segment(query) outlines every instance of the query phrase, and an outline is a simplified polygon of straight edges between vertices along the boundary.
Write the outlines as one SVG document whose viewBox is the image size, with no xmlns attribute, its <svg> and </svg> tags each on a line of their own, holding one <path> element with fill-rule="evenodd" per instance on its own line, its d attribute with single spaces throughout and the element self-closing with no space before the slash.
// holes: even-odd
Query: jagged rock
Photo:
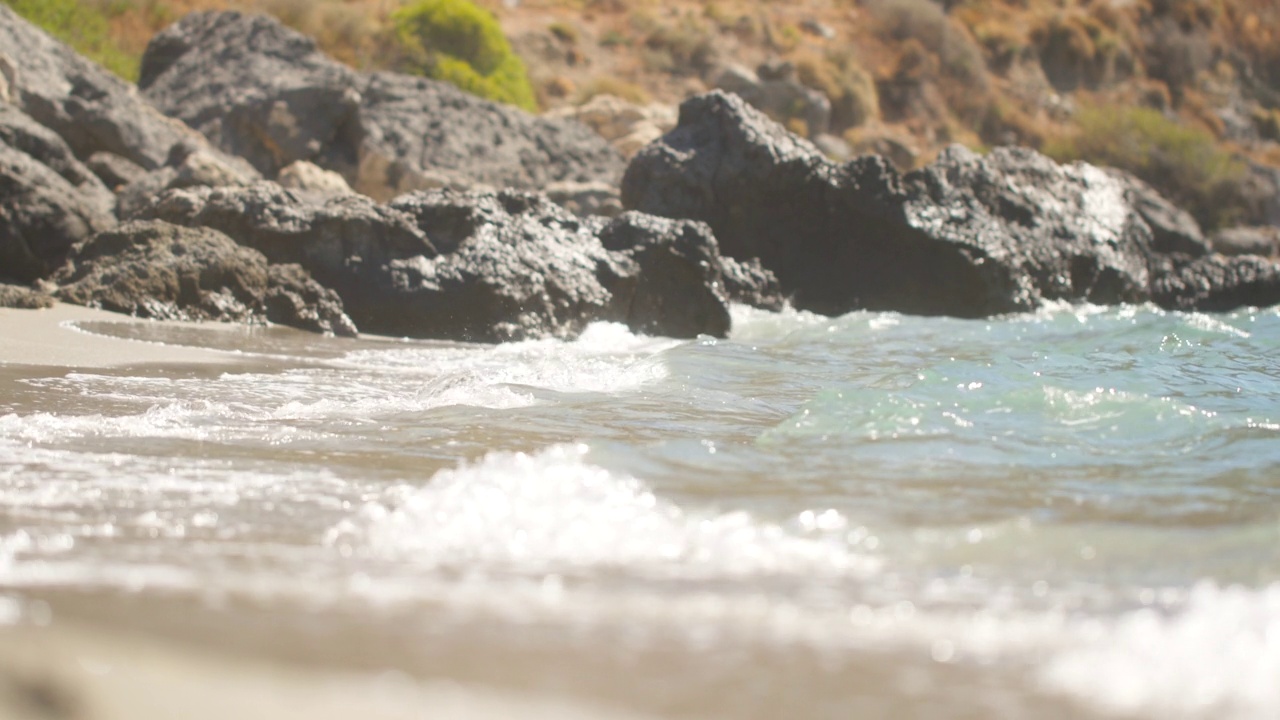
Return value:
<svg viewBox="0 0 1280 720">
<path fill-rule="evenodd" d="M 53 306 L 55 299 L 47 293 L 25 286 L 0 283 L 0 308 L 29 309 L 41 309 Z"/>
<path fill-rule="evenodd" d="M 139 97 L 134 87 L 55 40 L 20 17 L 4 4 L 0 4 L 0 47 L 3 51 L 6 82 L 11 102 L 37 122 L 60 135 L 78 158 L 85 159 L 97 152 L 110 152 L 148 169 L 163 165 L 174 143 L 203 141 L 187 127 L 164 116 Z"/>
<path fill-rule="evenodd" d="M 338 292 L 350 314 L 364 331 L 406 336 L 492 342 L 544 336 L 571 337 L 595 319 L 623 322 L 643 331 L 670 335 L 723 334 L 727 329 L 722 263 L 713 236 L 700 224 L 636 216 L 629 219 L 578 218 L 540 194 L 441 190 L 405 195 L 383 207 L 358 194 L 324 199 L 289 192 L 272 183 L 244 188 L 173 190 L 165 193 L 141 214 L 185 225 L 216 228 L 241 243 L 262 251 L 271 262 L 296 262 L 319 281 Z M 757 296 L 768 297 L 770 278 L 747 275 L 734 265 L 735 286 L 753 282 Z M 754 297 L 749 287 L 742 297 Z"/>
<path fill-rule="evenodd" d="M 1159 265 L 1152 284 L 1152 301 L 1167 309 L 1219 312 L 1247 306 L 1265 307 L 1280 303 L 1280 265 L 1269 259 L 1254 255 L 1230 257 L 1215 253 L 1188 261 L 1166 260 Z"/>
<path fill-rule="evenodd" d="M 229 13 L 195 13 L 155 36 L 144 57 L 139 85 L 155 106 L 206 134 L 218 147 L 246 158 L 270 177 L 300 159 L 340 173 L 356 191 L 384 200 L 408 190 L 427 187 L 432 175 L 443 180 L 439 185 L 472 184 L 533 188 L 560 180 L 616 182 L 622 171 L 622 159 L 600 138 L 576 122 L 537 118 L 517 109 L 482 100 L 441 82 L 389 73 L 359 74 L 323 55 L 310 40 L 270 18 Z"/>
<path fill-rule="evenodd" d="M 308 161 L 297 161 L 282 169 L 276 181 L 284 188 L 304 192 L 316 193 L 324 195 L 337 195 L 348 194 L 352 192 L 351 188 L 340 174 L 326 170 Z"/>
<path fill-rule="evenodd" d="M 320 287 L 296 265 L 272 270 L 263 254 L 238 244 L 221 233 L 207 228 L 186 228 L 158 221 L 135 221 L 97 235 L 75 249 L 67 265 L 53 277 L 61 285 L 56 293 L 61 300 L 154 319 L 248 321 L 267 319 L 319 331 L 350 335 L 356 332 L 335 294 Z"/>
<path fill-rule="evenodd" d="M 111 153 L 103 152 L 98 152 L 91 155 L 86 159 L 85 164 L 110 190 L 118 192 L 131 183 L 146 175 L 147 171 L 139 165 L 127 159 Z"/>
<path fill-rule="evenodd" d="M 110 207 L 110 192 L 90 169 L 76 158 L 70 147 L 56 133 L 41 125 L 12 105 L 0 104 L 0 143 L 25 154 L 56 173 L 86 196 L 87 200 L 103 207 Z"/>
<path fill-rule="evenodd" d="M 260 180 L 256 172 L 247 172 L 239 164 L 225 162 L 221 156 L 202 148 L 183 143 L 174 146 L 166 165 L 143 175 L 127 185 L 118 192 L 116 202 L 116 215 L 122 219 L 127 219 L 139 213 L 157 196 L 165 190 L 198 187 L 246 186 Z"/>
<path fill-rule="evenodd" d="M 999 149 L 984 158 L 955 146 L 930 167 L 902 176 L 880 157 L 861 157 L 841 166 L 826 160 L 813 145 L 789 133 L 735 96 L 712 92 L 683 103 L 679 127 L 638 155 L 629 167 L 622 186 L 624 206 L 655 214 L 708 221 L 726 254 L 736 258 L 756 258 L 775 273 L 798 307 L 829 314 L 862 308 L 975 317 L 1034 308 L 1046 300 L 1063 299 L 1107 303 L 1142 301 L 1149 297 L 1147 258 L 1153 252 L 1151 230 L 1126 201 L 1126 187 L 1107 172 L 1082 164 L 1060 166 L 1029 150 Z"/>
<path fill-rule="evenodd" d="M 266 318 L 271 322 L 316 332 L 351 337 L 358 335 L 356 326 L 346 314 L 340 298 L 336 292 L 321 285 L 312 278 L 299 264 L 268 264 L 268 283 L 264 302 Z"/>
<path fill-rule="evenodd" d="M 1272 227 L 1236 227 L 1218 231 L 1212 237 L 1211 245 L 1214 251 L 1226 255 L 1234 256 L 1241 255 L 1257 255 L 1267 257 L 1274 257 L 1280 249 L 1280 228 Z"/>
<path fill-rule="evenodd" d="M 84 186 L 74 185 L 64 176 L 25 153 L 0 142 L 0 277 L 27 283 L 46 277 L 61 265 L 73 245 L 114 224 L 109 208 L 109 194 L 90 173 Z"/>
<path fill-rule="evenodd" d="M 693 337 L 699 334 L 726 336 L 731 325 L 718 246 L 709 228 L 704 223 L 671 220 L 629 211 L 599 231 L 599 240 L 605 249 L 620 254 L 639 270 L 610 283 L 610 291 L 625 310 L 624 320 L 632 329 L 642 332 L 680 337 Z"/>
<path fill-rule="evenodd" d="M 803 121 L 810 136 L 826 133 L 830 127 L 831 109 L 830 100 L 820 92 L 801 84 L 797 79 L 795 68 L 789 63 L 764 63 L 754 72 L 739 65 L 726 66 L 717 76 L 714 83 L 716 88 L 738 95 L 748 103 L 775 118 L 795 118 Z"/>
<path fill-rule="evenodd" d="M 1149 185 L 1131 174 L 1117 169 L 1108 169 L 1109 173 L 1123 184 L 1126 200 L 1153 232 L 1152 247 L 1157 253 L 1179 253 L 1198 258 L 1211 251 L 1199 225 L 1191 214 L 1174 206 Z"/>
<path fill-rule="evenodd" d="M 404 324 L 394 303 L 402 296 L 391 273 L 392 261 L 435 257 L 436 249 L 409 216 L 359 195 L 312 198 L 284 189 L 274 183 L 262 182 L 249 187 L 199 188 L 166 191 L 137 214 L 141 218 L 158 219 L 182 225 L 213 228 L 264 254 L 271 263 L 298 263 L 325 286 L 337 290 L 354 321 L 365 331 L 406 334 L 398 329 Z"/>
</svg>

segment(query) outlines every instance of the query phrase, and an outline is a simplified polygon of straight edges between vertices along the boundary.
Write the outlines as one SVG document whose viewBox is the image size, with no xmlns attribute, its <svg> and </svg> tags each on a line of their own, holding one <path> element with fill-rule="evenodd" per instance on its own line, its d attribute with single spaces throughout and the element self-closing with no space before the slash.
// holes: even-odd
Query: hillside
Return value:
<svg viewBox="0 0 1280 720">
<path fill-rule="evenodd" d="M 818 0 L 754 3 L 741 0 L 484 0 L 526 65 L 542 110 L 581 104 L 597 94 L 613 94 L 636 103 L 674 104 L 691 94 L 721 85 L 747 95 L 794 131 L 812 138 L 831 155 L 877 151 L 902 166 L 920 166 L 953 141 L 980 149 L 1009 144 L 1029 145 L 1061 160 L 1082 159 L 1124 167 L 1157 186 L 1210 228 L 1240 223 L 1280 225 L 1280 28 L 1280 6 L 1271 0 Z M 191 10 L 231 8 L 267 12 L 316 38 L 328 53 L 357 68 L 400 68 L 406 60 L 389 27 L 396 0 L 81 0 L 98 11 L 59 18 L 55 8 L 76 3 L 10 0 L 20 11 L 39 12 L 44 25 L 63 23 L 61 34 L 124 76 L 131 73 L 151 34 Z"/>
</svg>

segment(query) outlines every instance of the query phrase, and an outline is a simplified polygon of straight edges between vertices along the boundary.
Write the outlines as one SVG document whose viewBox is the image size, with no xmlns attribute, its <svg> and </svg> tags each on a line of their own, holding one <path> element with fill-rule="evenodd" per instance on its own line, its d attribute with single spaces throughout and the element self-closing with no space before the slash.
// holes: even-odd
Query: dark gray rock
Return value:
<svg viewBox="0 0 1280 720">
<path fill-rule="evenodd" d="M 0 142 L 0 277 L 27 283 L 46 277 L 61 265 L 73 245 L 115 224 L 109 210 L 109 195 L 95 178 L 81 186 L 74 185 L 64 176 L 25 153 Z"/>
<path fill-rule="evenodd" d="M 358 335 L 356 325 L 346 314 L 340 298 L 337 293 L 319 284 L 298 264 L 268 264 L 268 282 L 264 301 L 266 318 L 271 322 L 321 333 L 352 337 Z"/>
<path fill-rule="evenodd" d="M 1208 254 L 1210 250 L 1199 225 L 1191 214 L 1176 207 L 1149 185 L 1131 174 L 1117 169 L 1106 170 L 1124 186 L 1126 202 L 1137 212 L 1152 231 L 1152 249 L 1158 253 L 1177 253 L 1198 257 Z"/>
<path fill-rule="evenodd" d="M 711 226 L 724 253 L 738 259 L 756 258 L 777 277 L 798 307 L 828 314 L 867 309 L 975 317 L 1031 309 L 1049 300 L 1075 300 L 1099 303 L 1140 302 L 1150 297 L 1148 261 L 1156 252 L 1150 227 L 1128 201 L 1134 190 L 1105 171 L 1083 164 L 1059 165 L 1031 151 L 1000 148 L 984 158 L 958 147 L 947 150 L 929 167 L 902 176 L 880 157 L 866 156 L 840 166 L 827 160 L 813 145 L 789 133 L 737 97 L 714 91 L 683 103 L 678 127 L 635 157 L 622 181 L 624 206 L 662 216 L 703 220 Z"/>
<path fill-rule="evenodd" d="M 202 142 L 201 138 L 187 127 L 164 116 L 139 97 L 134 87 L 66 47 L 20 17 L 5 5 L 0 3 L 0 65 L 5 66 L 9 96 L 15 105 L 36 121 L 60 135 L 78 158 L 85 159 L 97 152 L 108 152 L 127 159 L 147 169 L 153 169 L 163 164 L 174 144 L 185 141 Z"/>
<path fill-rule="evenodd" d="M 34 288 L 18 285 L 0 283 L 0 308 L 29 309 L 41 309 L 53 306 L 55 299 L 50 295 Z"/>
<path fill-rule="evenodd" d="M 538 337 L 572 337 L 596 319 L 623 322 L 640 331 L 685 337 L 703 334 L 723 335 L 728 329 L 725 270 L 714 239 L 704 224 L 631 215 L 616 220 L 579 218 L 541 195 L 511 191 L 480 193 L 448 190 L 412 193 L 382 207 L 359 195 L 324 198 L 303 196 L 266 183 L 244 188 L 173 190 L 163 194 L 141 215 L 186 225 L 214 228 L 263 253 L 273 262 L 297 262 L 327 287 L 337 290 L 351 316 L 365 331 L 404 336 L 492 342 Z M 743 297 L 769 297 L 771 276 L 746 272 L 733 264 L 734 288 L 744 288 Z"/>
<path fill-rule="evenodd" d="M 1217 231 L 1212 237 L 1212 246 L 1214 251 L 1226 255 L 1258 255 L 1266 257 L 1274 257 L 1280 249 L 1280 228 L 1272 227 L 1237 227 Z"/>
<path fill-rule="evenodd" d="M 140 218 L 158 219 L 186 226 L 214 228 L 228 235 L 237 242 L 262 252 L 271 263 L 298 263 L 325 286 L 336 290 L 359 327 L 370 332 L 413 334 L 401 331 L 402 319 L 395 308 L 403 293 L 391 271 L 393 261 L 436 257 L 436 249 L 409 216 L 359 195 L 338 196 L 317 200 L 266 182 L 247 187 L 197 188 L 166 191 L 136 215 Z"/>
<path fill-rule="evenodd" d="M 679 337 L 692 337 L 702 334 L 725 337 L 731 326 L 723 270 L 716 241 L 707 225 L 697 222 L 672 220 L 629 211 L 611 222 L 599 232 L 599 240 L 605 249 L 620 255 L 638 270 L 608 283 L 616 303 L 620 303 L 622 321 L 635 331 Z"/>
<path fill-rule="evenodd" d="M 86 159 L 85 164 L 111 191 L 118 191 L 147 174 L 146 170 L 139 165 L 125 158 L 106 152 L 96 152 Z"/>
<path fill-rule="evenodd" d="M 356 331 L 335 294 L 320 287 L 296 265 L 272 270 L 263 254 L 239 245 L 221 233 L 207 228 L 185 228 L 162 222 L 135 221 L 97 235 L 75 249 L 67 264 L 53 279 L 60 284 L 56 296 L 65 301 L 143 317 L 174 320 L 273 321 L 336 334 L 354 335 Z"/>
<path fill-rule="evenodd" d="M 40 124 L 12 105 L 0 103 L 0 143 L 25 154 L 55 172 L 85 196 L 87 200 L 103 207 L 110 207 L 110 191 L 89 168 L 78 160 L 70 148 L 59 135 Z"/>
<path fill-rule="evenodd" d="M 1191 260 L 1166 260 L 1155 269 L 1152 287 L 1152 300 L 1165 309 L 1220 312 L 1248 306 L 1265 307 L 1280 303 L 1280 265 L 1269 259 L 1254 255 L 1230 257 L 1216 253 Z"/>
<path fill-rule="evenodd" d="M 238 164 L 225 161 L 225 156 L 188 144 L 174 145 L 165 166 L 143 174 L 118 191 L 115 212 L 119 218 L 127 219 L 139 213 L 165 190 L 200 187 L 223 187 L 248 186 L 260 180 L 256 172 L 247 172 Z"/>
<path fill-rule="evenodd" d="M 244 157 L 271 178 L 294 161 L 305 160 L 343 175 L 353 189 L 382 200 L 413 190 L 461 184 L 537 188 L 554 181 L 600 181 L 616 184 L 623 168 L 621 157 L 601 138 L 574 121 L 537 118 L 515 108 L 488 102 L 440 82 L 389 73 L 359 74 L 323 55 L 311 40 L 267 17 L 225 13 L 196 13 L 155 36 L 144 57 L 139 85 L 155 106 L 206 134 L 220 148 Z"/>
</svg>

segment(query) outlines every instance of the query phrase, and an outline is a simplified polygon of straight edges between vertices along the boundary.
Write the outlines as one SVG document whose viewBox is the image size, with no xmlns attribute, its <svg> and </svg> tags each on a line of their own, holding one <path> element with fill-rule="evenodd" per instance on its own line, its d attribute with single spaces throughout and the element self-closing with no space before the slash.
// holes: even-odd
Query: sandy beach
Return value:
<svg viewBox="0 0 1280 720">
<path fill-rule="evenodd" d="M 213 364 L 234 363 L 240 361 L 236 353 L 116 338 L 82 331 L 78 323 L 146 323 L 155 322 L 100 310 L 60 303 L 49 309 L 32 310 L 0 308 L 0 364 L 74 368 L 99 368 L 122 367 L 145 364 Z M 211 332 L 221 329 L 234 330 L 240 326 L 216 323 L 203 323 L 200 327 Z M 170 323 L 183 326 L 189 323 Z"/>
</svg>

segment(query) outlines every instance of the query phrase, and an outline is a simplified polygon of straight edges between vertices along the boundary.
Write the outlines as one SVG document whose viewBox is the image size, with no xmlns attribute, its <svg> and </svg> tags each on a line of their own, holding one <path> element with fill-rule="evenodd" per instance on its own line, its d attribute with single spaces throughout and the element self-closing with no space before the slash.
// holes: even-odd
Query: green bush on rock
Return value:
<svg viewBox="0 0 1280 720">
<path fill-rule="evenodd" d="M 497 21 L 490 13 L 466 0 L 422 0 L 393 13 L 392 20 L 396 34 L 404 50 L 406 69 L 453 84 L 466 91 L 491 100 L 511 104 L 531 111 L 536 109 L 535 95 L 523 62 L 512 50 Z"/>
<path fill-rule="evenodd" d="M 1077 116 L 1078 133 L 1047 142 L 1043 149 L 1046 154 L 1060 161 L 1082 160 L 1093 164 L 1117 167 L 1136 175 L 1193 215 L 1207 230 L 1237 222 L 1244 211 L 1241 190 L 1247 168 L 1244 162 L 1220 148 L 1212 135 L 1204 130 L 1184 125 L 1149 107 L 1084 106 Z"/>
</svg>

